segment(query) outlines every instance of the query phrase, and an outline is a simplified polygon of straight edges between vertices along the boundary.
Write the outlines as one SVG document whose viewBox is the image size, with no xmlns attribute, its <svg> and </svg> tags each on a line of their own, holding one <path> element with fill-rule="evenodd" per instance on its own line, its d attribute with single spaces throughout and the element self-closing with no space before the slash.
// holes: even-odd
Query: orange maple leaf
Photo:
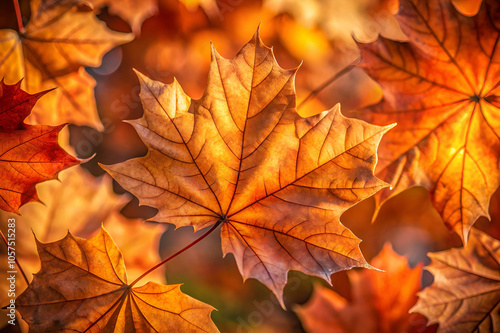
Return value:
<svg viewBox="0 0 500 333">
<path fill-rule="evenodd" d="M 221 225 L 222 246 L 224 254 L 233 253 L 243 278 L 256 278 L 270 288 L 283 306 L 282 294 L 289 270 L 297 270 L 329 280 L 332 273 L 354 267 L 369 267 L 359 249 L 359 239 L 340 223 L 340 215 L 351 206 L 388 185 L 373 176 L 377 145 L 382 136 L 391 126 L 382 127 L 370 125 L 362 121 L 343 117 L 337 106 L 314 117 L 301 118 L 296 111 L 294 81 L 296 70 L 284 70 L 276 63 L 272 50 L 264 46 L 257 33 L 233 60 L 224 59 L 213 49 L 207 88 L 201 100 L 191 101 L 176 81 L 167 85 L 139 75 L 144 117 L 131 122 L 149 149 L 147 156 L 104 167 L 122 186 L 138 197 L 141 203 L 159 209 L 153 220 L 172 223 L 178 226 L 193 226 L 195 230 L 212 225 Z"/>
<path fill-rule="evenodd" d="M 70 233 L 62 240 L 45 244 L 37 242 L 42 267 L 40 271 L 34 275 L 33 281 L 25 291 L 16 300 L 17 309 L 30 327 L 30 331 L 39 332 L 55 331 L 102 332 L 180 332 L 219 332 L 209 317 L 213 308 L 182 293 L 179 285 L 162 285 L 151 281 L 142 287 L 133 287 L 134 283 L 128 285 L 123 258 L 119 250 L 103 227 L 97 236 L 89 240 L 73 237 Z"/>
<path fill-rule="evenodd" d="M 351 283 L 353 298 L 350 302 L 332 290 L 324 287 L 316 286 L 311 300 L 305 305 L 297 308 L 296 311 L 308 332 L 313 333 L 332 332 L 363 332 L 367 333 L 398 332 L 422 332 L 422 328 L 425 327 L 425 319 L 411 318 L 408 312 L 418 299 L 415 294 L 420 288 L 420 282 L 422 271 L 421 265 L 410 270 L 406 258 L 397 255 L 388 242 L 382 250 L 373 260 L 371 264 L 378 268 L 384 269 L 385 272 L 366 270 L 362 272 L 349 271 L 348 275 Z"/>
<path fill-rule="evenodd" d="M 47 180 L 56 178 L 59 171 L 81 162 L 67 153 L 57 144 L 58 134 L 65 125 L 56 126 L 36 125 L 24 125 L 24 120 L 30 113 L 37 100 L 48 92 L 46 91 L 31 95 L 20 89 L 20 82 L 14 85 L 7 85 L 1 80 L 0 85 L 0 175 L 0 209 L 10 212 L 18 213 L 19 207 L 28 202 L 38 200 L 35 187 L 37 183 Z"/>
<path fill-rule="evenodd" d="M 38 103 L 28 121 L 30 123 L 54 125 L 64 123 L 93 126 L 99 129 L 102 128 L 94 101 L 94 88 L 95 82 L 91 76 L 87 74 L 82 66 L 99 66 L 103 55 L 113 47 L 129 41 L 133 38 L 132 34 L 125 34 L 112 31 L 107 28 L 104 22 L 99 21 L 92 12 L 80 12 L 77 7 L 56 7 L 51 10 L 30 19 L 25 32 L 21 33 L 8 29 L 0 30 L 0 77 L 4 77 L 8 82 L 16 82 L 22 79 L 22 88 L 30 93 L 56 88 L 54 92 Z"/>
<path fill-rule="evenodd" d="M 455 248 L 435 253 L 429 253 L 432 263 L 425 268 L 434 275 L 434 281 L 432 285 L 426 288 L 418 294 L 419 298 L 418 303 L 409 311 L 421 313 L 429 319 L 429 324 L 439 323 L 439 332 L 497 332 L 500 324 L 500 241 L 499 241 L 476 229 L 472 229 L 469 244 L 464 248 Z"/>
<path fill-rule="evenodd" d="M 500 38 L 499 22 L 500 6 L 499 1 L 485 1 L 476 17 L 467 17 L 457 12 L 449 0 L 430 1 L 400 0 L 401 6 L 397 18 L 409 41 L 401 42 L 380 38 L 372 44 L 360 44 L 362 59 L 361 67 L 382 85 L 384 97 L 380 103 L 366 110 L 366 119 L 377 124 L 398 123 L 397 129 L 386 136 L 380 147 L 380 161 L 376 171 L 377 175 L 393 184 L 394 192 L 383 191 L 376 196 L 378 201 L 383 201 L 411 186 L 420 185 L 430 190 L 432 202 L 448 227 L 456 231 L 465 244 L 471 227 L 480 216 L 489 217 L 488 209 L 490 198 L 500 184 L 500 170 L 497 157 L 500 153 L 500 64 L 498 60 L 500 49 L 497 45 Z"/>
</svg>

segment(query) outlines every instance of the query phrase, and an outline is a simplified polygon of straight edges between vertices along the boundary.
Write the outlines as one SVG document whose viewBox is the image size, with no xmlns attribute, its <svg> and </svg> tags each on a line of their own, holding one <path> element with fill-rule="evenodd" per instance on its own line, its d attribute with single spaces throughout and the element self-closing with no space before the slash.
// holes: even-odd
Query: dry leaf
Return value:
<svg viewBox="0 0 500 333">
<path fill-rule="evenodd" d="M 80 163 L 80 161 L 66 153 L 58 144 L 57 140 L 59 131 L 65 126 L 25 125 L 24 121 L 40 97 L 47 93 L 46 91 L 31 95 L 22 90 L 19 83 L 12 85 L 7 85 L 1 80 L 0 86 L 0 172 L 2 176 L 0 180 L 0 209 L 10 212 L 18 213 L 18 208 L 28 202 L 38 200 L 35 188 L 36 184 L 46 180 L 57 178 L 57 173 L 61 170 Z"/>
<path fill-rule="evenodd" d="M 397 255 L 388 242 L 379 254 L 371 261 L 373 266 L 384 270 L 384 272 L 371 270 L 366 270 L 361 272 L 349 271 L 348 275 L 352 288 L 352 301 L 347 300 L 332 290 L 321 286 L 316 286 L 311 300 L 304 306 L 299 307 L 295 310 L 301 319 L 308 333 L 353 332 L 375 333 L 382 332 L 415 332 L 423 327 L 413 325 L 417 322 L 416 318 L 410 318 L 408 312 L 418 299 L 415 294 L 420 288 L 420 282 L 422 269 L 420 265 L 410 270 L 406 258 Z"/>
<path fill-rule="evenodd" d="M 108 29 L 104 22 L 97 20 L 93 13 L 79 11 L 77 7 L 66 8 L 56 7 L 51 10 L 31 19 L 26 28 L 26 33 L 19 34 L 15 31 L 7 29 L 0 30 L 0 76 L 5 78 L 9 82 L 17 82 L 23 78 L 22 88 L 31 93 L 54 88 L 58 88 L 38 104 L 28 122 L 33 123 L 54 125 L 64 123 L 71 123 L 102 128 L 95 105 L 93 91 L 95 81 L 83 70 L 82 66 L 99 67 L 103 55 L 112 48 L 120 44 L 126 43 L 132 39 L 132 35 L 115 32 Z"/>
<path fill-rule="evenodd" d="M 45 244 L 38 242 L 38 250 L 42 264 L 42 270 L 34 275 L 33 281 L 25 292 L 16 299 L 18 310 L 30 326 L 30 331 L 38 332 L 57 331 L 104 332 L 172 332 L 176 331 L 187 332 L 219 332 L 209 317 L 213 308 L 182 293 L 178 285 L 163 285 L 151 282 L 141 287 L 133 287 L 127 284 L 127 277 L 122 255 L 108 233 L 103 228 L 97 236 L 89 240 L 73 237 L 70 233 L 62 240 Z"/>
<path fill-rule="evenodd" d="M 495 239 L 480 231 L 472 229 L 468 245 L 464 248 L 456 248 L 435 253 L 429 253 L 432 263 L 425 268 L 434 275 L 434 283 L 419 293 L 419 301 L 410 311 L 421 313 L 429 319 L 429 323 L 439 323 L 438 332 L 497 332 L 500 326 L 500 241 Z"/>
<path fill-rule="evenodd" d="M 359 249 L 359 239 L 340 223 L 339 217 L 347 209 L 387 185 L 373 176 L 377 144 L 382 136 L 390 127 L 379 127 L 341 116 L 338 106 L 315 117 L 303 118 L 296 113 L 294 82 L 296 70 L 284 70 L 276 63 L 271 49 L 264 46 L 257 33 L 233 60 L 223 59 L 214 49 L 207 88 L 202 99 L 191 102 L 176 81 L 167 85 L 139 75 L 145 117 L 131 122 L 149 149 L 147 156 L 104 167 L 121 185 L 139 198 L 141 204 L 158 208 L 154 221 L 173 223 L 177 226 L 193 226 L 195 230 L 220 223 L 223 253 L 233 253 L 243 278 L 256 278 L 270 288 L 283 305 L 282 294 L 289 270 L 297 270 L 329 280 L 332 273 L 354 267 L 369 267 Z"/>
<path fill-rule="evenodd" d="M 426 187 L 431 193 L 433 203 L 448 227 L 456 231 L 466 244 L 470 228 L 480 216 L 489 217 L 488 208 L 491 196 L 499 186 L 500 174 L 497 157 L 500 153 L 499 83 L 500 70 L 498 41 L 500 37 L 499 25 L 500 5 L 498 1 L 485 1 L 477 16 L 470 18 L 458 13 L 449 0 L 431 1 L 401 0 L 401 9 L 396 17 L 410 42 L 398 42 L 382 38 L 371 44 L 360 44 L 363 61 L 361 65 L 383 88 L 384 99 L 364 113 L 365 119 L 378 124 L 398 123 L 397 129 L 387 135 L 380 148 L 380 162 L 377 168 L 377 175 L 393 184 L 394 192 L 383 191 L 376 197 L 380 202 L 412 186 L 419 185 Z"/>
</svg>

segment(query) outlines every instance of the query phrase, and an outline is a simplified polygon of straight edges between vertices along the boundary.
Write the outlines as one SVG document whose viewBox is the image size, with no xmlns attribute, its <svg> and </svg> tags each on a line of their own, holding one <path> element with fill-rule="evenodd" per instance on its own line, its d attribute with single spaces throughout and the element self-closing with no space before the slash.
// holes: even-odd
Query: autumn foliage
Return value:
<svg viewBox="0 0 500 333">
<path fill-rule="evenodd" d="M 118 1 L 109 0 L 17 0 L 0 4 L 0 193 L 0 224 L 4 242 L 0 270 L 11 278 L 0 282 L 1 324 L 7 332 L 429 332 L 498 332 L 500 325 L 500 163 L 500 3 L 495 0 L 399 0 L 308 1 L 178 0 Z"/>
<path fill-rule="evenodd" d="M 0 168 L 2 175 L 0 182 L 0 208 L 6 211 L 18 213 L 20 206 L 28 202 L 38 200 L 35 188 L 36 183 L 50 179 L 54 179 L 59 171 L 68 167 L 79 164 L 77 159 L 67 154 L 58 144 L 57 140 L 58 134 L 64 126 L 28 125 L 24 123 L 25 118 L 30 114 L 33 107 L 39 98 L 47 92 L 41 92 L 31 95 L 22 90 L 19 83 L 12 85 L 6 85 L 3 80 L 0 84 L 0 131 L 2 138 L 0 149 L 1 158 L 0 163 Z"/>
</svg>

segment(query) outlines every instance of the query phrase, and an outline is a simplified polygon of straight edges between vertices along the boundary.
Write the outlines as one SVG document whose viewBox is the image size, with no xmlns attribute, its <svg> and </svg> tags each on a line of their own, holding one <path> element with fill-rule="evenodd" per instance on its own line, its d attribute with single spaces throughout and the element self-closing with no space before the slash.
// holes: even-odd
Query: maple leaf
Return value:
<svg viewBox="0 0 500 333">
<path fill-rule="evenodd" d="M 409 42 L 399 42 L 381 38 L 370 44 L 360 44 L 362 59 L 361 67 L 382 85 L 384 96 L 383 101 L 365 111 L 365 119 L 377 124 L 398 123 L 397 129 L 386 136 L 380 147 L 380 162 L 377 167 L 376 175 L 394 184 L 394 192 L 383 191 L 376 196 L 378 202 L 383 201 L 411 186 L 420 185 L 426 187 L 431 193 L 432 202 L 449 228 L 457 232 L 465 244 L 470 228 L 480 216 L 489 217 L 488 208 L 491 196 L 499 186 L 500 172 L 496 156 L 500 155 L 499 64 L 497 59 L 500 55 L 498 44 L 500 37 L 498 22 L 500 7 L 499 1 L 485 1 L 479 13 L 474 18 L 466 17 L 457 12 L 449 0 L 429 1 L 402 0 L 397 18 Z"/>
<path fill-rule="evenodd" d="M 29 325 L 31 331 L 42 332 L 58 330 L 67 330 L 83 332 L 123 332 L 127 331 L 142 332 L 154 331 L 159 332 L 179 331 L 186 332 L 214 332 L 218 331 L 210 319 L 210 314 L 213 308 L 182 293 L 179 285 L 163 285 L 152 282 L 140 287 L 133 287 L 127 284 L 127 277 L 122 255 L 106 230 L 102 228 L 99 234 L 90 240 L 74 237 L 70 233 L 62 240 L 45 244 L 37 242 L 42 267 L 40 271 L 34 275 L 33 281 L 25 291 L 16 300 L 17 309 Z"/>
<path fill-rule="evenodd" d="M 38 201 L 35 186 L 38 182 L 57 178 L 57 173 L 61 170 L 80 163 L 80 161 L 66 153 L 58 144 L 57 140 L 59 131 L 65 126 L 28 125 L 24 124 L 24 120 L 30 113 L 35 104 L 47 91 L 31 95 L 20 89 L 20 82 L 14 85 L 7 85 L 1 80 L 0 86 L 0 172 L 2 176 L 0 180 L 0 209 L 10 212 L 18 213 L 19 207 L 30 201 Z"/>
<path fill-rule="evenodd" d="M 415 293 L 420 289 L 420 280 L 422 272 L 421 264 L 411 270 L 406 259 L 396 254 L 388 242 L 371 263 L 374 266 L 385 270 L 385 272 L 367 270 L 360 272 L 351 271 L 347 273 L 352 287 L 353 300 L 350 302 L 332 290 L 321 286 L 316 286 L 311 300 L 305 305 L 297 308 L 296 311 L 308 332 L 314 333 L 327 332 L 400 332 L 416 331 L 423 327 L 413 325 L 417 320 L 408 315 L 409 310 L 417 300 Z M 363 318 L 362 322 L 358 318 Z"/>
<path fill-rule="evenodd" d="M 24 78 L 22 82 L 22 88 L 30 93 L 54 88 L 58 88 L 39 103 L 35 108 L 32 116 L 27 120 L 31 123 L 48 124 L 72 123 L 79 125 L 88 125 L 101 129 L 102 125 L 99 119 L 94 101 L 93 89 L 96 82 L 84 70 L 82 66 L 99 67 L 103 55 L 113 47 L 131 40 L 133 35 L 111 31 L 90 12 L 79 11 L 77 7 L 57 7 L 40 15 L 32 17 L 24 33 L 19 34 L 15 31 L 8 29 L 0 30 L 0 77 L 4 77 L 11 82 L 16 82 Z"/>
<path fill-rule="evenodd" d="M 144 116 L 131 122 L 149 149 L 147 156 L 104 167 L 123 187 L 138 197 L 141 204 L 157 208 L 156 221 L 174 223 L 177 227 L 193 226 L 195 230 L 216 224 L 222 224 L 221 231 L 223 254 L 232 253 L 244 278 L 255 278 L 271 289 L 283 306 L 282 293 L 289 270 L 297 270 L 329 280 L 331 273 L 355 267 L 369 267 L 359 249 L 359 239 L 340 223 L 340 215 L 351 206 L 388 185 L 373 176 L 377 145 L 381 137 L 391 126 L 381 127 L 342 117 L 338 106 L 313 117 L 303 118 L 296 113 L 294 82 L 296 70 L 285 70 L 278 66 L 271 49 L 264 46 L 257 33 L 233 60 L 223 59 L 212 47 L 212 59 L 207 88 L 202 99 L 191 102 L 176 81 L 167 85 L 139 75 Z"/>
<path fill-rule="evenodd" d="M 425 268 L 434 275 L 434 281 L 432 285 L 426 288 L 418 294 L 419 298 L 418 303 L 409 311 L 421 313 L 429 319 L 429 323 L 439 323 L 439 332 L 497 332 L 500 324 L 500 241 L 499 241 L 476 229 L 472 229 L 469 244 L 464 248 L 455 248 L 435 253 L 428 254 L 431 259 L 431 264 Z"/>
<path fill-rule="evenodd" d="M 158 11 L 157 0 L 145 0 L 141 1 L 129 0 L 49 0 L 34 0 L 31 5 L 31 9 L 35 16 L 39 16 L 46 12 L 58 7 L 70 7 L 85 4 L 97 9 L 108 6 L 110 14 L 119 16 L 129 24 L 134 34 L 138 35 L 140 32 L 141 26 L 144 20 L 153 15 Z"/>
</svg>

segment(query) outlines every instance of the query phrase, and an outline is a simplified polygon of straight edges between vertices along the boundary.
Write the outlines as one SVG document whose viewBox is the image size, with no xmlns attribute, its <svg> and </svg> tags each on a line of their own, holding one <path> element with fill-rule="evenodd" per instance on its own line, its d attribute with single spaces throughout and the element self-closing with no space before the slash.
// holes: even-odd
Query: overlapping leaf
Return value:
<svg viewBox="0 0 500 333">
<path fill-rule="evenodd" d="M 489 217 L 488 209 L 490 198 L 500 184 L 500 171 L 498 160 L 500 153 L 500 108 L 499 100 L 500 64 L 499 29 L 500 5 L 498 1 L 485 1 L 475 17 L 467 17 L 457 12 L 449 0 L 430 1 L 400 0 L 401 7 L 397 17 L 403 31 L 408 36 L 409 42 L 399 42 L 380 38 L 372 44 L 360 44 L 363 61 L 361 65 L 382 87 L 385 96 L 380 103 L 365 111 L 366 119 L 377 124 L 399 123 L 397 129 L 388 134 L 380 149 L 380 163 L 377 169 L 377 175 L 393 184 L 394 192 L 383 191 L 377 198 L 382 201 L 411 186 L 421 185 L 430 190 L 433 203 L 448 227 L 456 231 L 466 244 L 470 228 L 480 216 Z"/>
<path fill-rule="evenodd" d="M 97 236 L 89 240 L 74 237 L 69 233 L 64 239 L 51 243 L 38 243 L 38 250 L 42 264 L 42 270 L 34 275 L 33 281 L 25 292 L 17 298 L 16 305 L 23 318 L 30 326 L 30 330 L 36 332 L 59 331 L 92 332 L 214 332 L 218 331 L 209 316 L 213 308 L 182 293 L 178 285 L 163 285 L 151 282 L 141 287 L 133 287 L 127 284 L 127 277 L 122 255 L 108 233 L 103 228 Z"/>
<path fill-rule="evenodd" d="M 4 77 L 7 82 L 16 82 L 23 79 L 22 88 L 31 93 L 54 88 L 58 88 L 35 106 L 33 115 L 27 120 L 31 123 L 46 124 L 54 125 L 68 122 L 80 125 L 87 125 L 99 128 L 103 127 L 98 117 L 93 95 L 94 81 L 84 70 L 82 66 L 99 66 L 103 55 L 113 47 L 131 40 L 133 35 L 119 33 L 109 30 L 104 23 L 97 20 L 93 13 L 79 11 L 77 7 L 56 7 L 38 16 L 33 16 L 26 27 L 26 31 L 21 34 L 9 29 L 0 30 L 0 77 Z"/>
<path fill-rule="evenodd" d="M 22 90 L 19 83 L 14 85 L 7 85 L 1 80 L 0 85 L 0 175 L 0 209 L 10 212 L 18 213 L 19 207 L 28 202 L 38 200 L 35 188 L 36 184 L 43 181 L 56 178 L 57 174 L 61 170 L 80 163 L 77 159 L 66 153 L 57 143 L 58 134 L 64 126 L 28 125 L 24 124 L 24 120 L 30 113 L 35 103 L 47 92 L 41 92 L 31 95 Z"/>
<path fill-rule="evenodd" d="M 307 331 L 311 333 L 342 332 L 374 332 L 422 332 L 422 325 L 418 326 L 414 325 L 419 319 L 409 317 L 408 312 L 418 299 L 415 294 L 420 288 L 420 281 L 422 270 L 421 266 L 410 269 L 406 259 L 396 254 L 390 245 L 386 244 L 381 252 L 373 260 L 371 264 L 385 272 L 367 270 L 360 272 L 351 271 L 347 273 L 352 286 L 353 300 L 350 302 L 330 289 L 323 287 L 317 286 L 311 300 L 305 305 L 296 310 Z"/>
<path fill-rule="evenodd" d="M 376 148 L 381 137 L 390 127 L 373 126 L 361 121 L 342 117 L 338 107 L 311 118 L 302 118 L 296 113 L 294 84 L 295 70 L 284 70 L 276 63 L 271 49 L 264 46 L 257 33 L 232 60 L 224 59 L 213 50 L 207 89 L 201 100 L 191 101 L 176 82 L 166 85 L 139 75 L 144 117 L 131 122 L 149 149 L 147 156 L 104 167 L 121 185 L 139 198 L 141 204 L 153 206 L 159 210 L 154 220 L 197 229 L 220 223 L 223 253 L 233 253 L 243 278 L 256 278 L 270 288 L 282 303 L 282 292 L 289 270 L 298 270 L 329 280 L 331 273 L 357 266 L 369 267 L 359 249 L 359 239 L 340 223 L 340 215 L 347 209 L 387 185 L 372 175 L 376 160 Z"/>
<path fill-rule="evenodd" d="M 423 314 L 429 319 L 429 323 L 439 323 L 439 332 L 497 332 L 500 327 L 500 241 L 495 239 L 480 231 L 472 228 L 469 244 L 464 248 L 457 248 L 435 253 L 429 253 L 432 263 L 426 267 L 434 276 L 434 283 L 419 293 L 419 301 L 410 311 Z"/>
</svg>

